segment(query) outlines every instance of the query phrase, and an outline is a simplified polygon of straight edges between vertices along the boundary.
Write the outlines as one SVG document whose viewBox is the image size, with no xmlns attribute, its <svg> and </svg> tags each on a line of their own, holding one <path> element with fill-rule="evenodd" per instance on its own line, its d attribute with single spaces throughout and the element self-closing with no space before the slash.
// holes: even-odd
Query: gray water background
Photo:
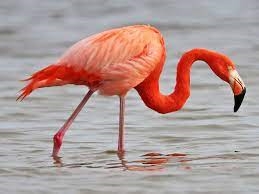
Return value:
<svg viewBox="0 0 259 194">
<path fill-rule="evenodd" d="M 61 1 L 19 0 L 0 1 L 0 152 L 0 193 L 247 193 L 258 193 L 259 175 L 259 144 L 258 119 L 259 107 L 258 103 L 259 63 L 259 0 L 211 1 L 202 0 L 198 1 L 101 1 L 65 0 Z M 176 65 L 183 52 L 195 47 L 203 47 L 226 53 L 236 64 L 239 72 L 247 86 L 247 94 L 239 112 L 233 114 L 233 96 L 230 88 L 213 74 L 205 63 L 198 62 L 193 65 L 191 78 L 192 82 L 191 97 L 181 111 L 165 115 L 158 114 L 145 106 L 134 89 L 128 94 L 126 104 L 126 155 L 123 161 L 119 160 L 114 151 L 117 147 L 119 97 L 108 98 L 96 95 L 92 98 L 80 114 L 65 137 L 63 147 L 61 151 L 62 161 L 57 163 L 50 156 L 52 149 L 52 137 L 84 96 L 87 88 L 73 85 L 41 89 L 33 93 L 22 103 L 16 102 L 17 93 L 24 85 L 20 80 L 54 61 L 73 43 L 89 35 L 108 29 L 133 24 L 150 24 L 160 29 L 166 39 L 167 58 L 160 82 L 163 93 L 170 93 L 174 85 Z M 154 170 L 150 171 L 149 165 L 142 162 L 145 158 L 143 154 L 154 152 L 165 154 L 186 153 L 186 157 L 171 157 L 166 163 L 154 166 Z M 139 171 L 135 166 L 142 166 Z"/>
</svg>

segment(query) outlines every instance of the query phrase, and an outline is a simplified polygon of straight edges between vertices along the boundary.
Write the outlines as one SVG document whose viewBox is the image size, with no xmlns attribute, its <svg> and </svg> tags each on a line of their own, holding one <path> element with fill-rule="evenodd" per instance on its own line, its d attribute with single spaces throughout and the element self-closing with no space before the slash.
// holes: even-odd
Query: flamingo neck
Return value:
<svg viewBox="0 0 259 194">
<path fill-rule="evenodd" d="M 160 74 L 162 70 L 164 59 L 161 62 L 151 75 L 142 82 L 142 83 L 135 87 L 137 91 L 146 105 L 150 108 L 158 112 L 163 114 L 176 111 L 182 108 L 186 102 L 190 95 L 190 72 L 192 64 L 196 61 L 199 60 L 206 62 L 213 70 L 213 65 L 215 65 L 214 61 L 219 57 L 218 53 L 204 49 L 193 49 L 193 50 L 186 52 L 181 58 L 177 66 L 177 70 L 176 83 L 174 90 L 171 94 L 167 95 L 161 94 L 159 87 L 159 80 Z"/>
</svg>

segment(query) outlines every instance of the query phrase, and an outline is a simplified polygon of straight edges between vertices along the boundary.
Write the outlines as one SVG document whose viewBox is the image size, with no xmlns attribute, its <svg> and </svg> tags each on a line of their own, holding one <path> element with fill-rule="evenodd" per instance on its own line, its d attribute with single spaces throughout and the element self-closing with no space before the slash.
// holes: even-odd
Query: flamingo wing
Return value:
<svg viewBox="0 0 259 194">
<path fill-rule="evenodd" d="M 149 26 L 130 26 L 128 27 L 120 28 L 107 31 L 94 35 L 80 41 L 71 47 L 58 61 L 59 64 L 65 64 L 69 67 L 72 67 L 74 71 L 80 72 L 81 71 L 85 71 L 89 75 L 95 75 L 101 79 L 98 88 L 99 92 L 104 95 L 119 95 L 125 93 L 130 89 L 142 82 L 154 69 L 161 59 L 165 54 L 165 52 L 162 35 L 155 29 Z M 81 79 L 89 79 L 85 77 Z"/>
</svg>

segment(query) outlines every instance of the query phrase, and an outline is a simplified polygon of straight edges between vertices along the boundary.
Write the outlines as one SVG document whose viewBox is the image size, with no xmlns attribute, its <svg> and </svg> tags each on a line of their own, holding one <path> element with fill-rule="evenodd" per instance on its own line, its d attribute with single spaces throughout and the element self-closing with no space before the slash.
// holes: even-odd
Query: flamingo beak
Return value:
<svg viewBox="0 0 259 194">
<path fill-rule="evenodd" d="M 244 83 L 243 81 L 236 70 L 232 70 L 231 68 L 230 73 L 230 82 L 229 82 L 231 87 L 234 94 L 234 99 L 235 103 L 234 108 L 234 112 L 237 112 L 240 107 L 242 103 L 246 92 L 246 88 Z"/>
<path fill-rule="evenodd" d="M 241 93 L 242 94 L 236 95 L 234 95 L 235 104 L 234 107 L 234 112 L 237 112 L 242 103 L 243 100 L 246 92 L 246 88 L 244 87 Z"/>
</svg>

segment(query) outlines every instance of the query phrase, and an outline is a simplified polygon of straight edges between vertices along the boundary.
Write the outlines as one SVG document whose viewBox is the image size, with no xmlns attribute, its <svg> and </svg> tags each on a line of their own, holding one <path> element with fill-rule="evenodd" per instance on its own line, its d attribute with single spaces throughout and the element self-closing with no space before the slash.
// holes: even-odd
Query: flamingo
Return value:
<svg viewBox="0 0 259 194">
<path fill-rule="evenodd" d="M 134 87 L 147 107 L 159 113 L 165 114 L 177 111 L 182 108 L 190 95 L 190 70 L 193 63 L 199 60 L 206 62 L 212 71 L 221 79 L 229 84 L 233 91 L 235 104 L 234 107 L 234 113 L 238 110 L 242 102 L 246 92 L 245 85 L 238 73 L 234 64 L 226 55 L 210 50 L 202 48 L 194 48 L 184 53 L 180 59 L 177 66 L 176 84 L 173 92 L 167 95 L 161 93 L 159 87 L 159 80 L 166 57 L 166 51 L 163 37 L 159 30 L 149 25 L 134 25 L 109 30 L 96 34 L 81 40 L 73 45 L 54 63 L 35 73 L 24 81 L 30 81 L 21 91 L 20 96 L 16 99 L 21 101 L 33 91 L 39 88 L 55 86 L 60 86 L 68 84 L 83 85 L 87 86 L 89 89 L 81 102 L 72 114 L 60 129 L 53 137 L 53 147 L 52 156 L 57 158 L 65 134 L 72 123 L 78 114 L 94 92 L 98 91 L 100 95 L 109 96 L 118 95 L 120 100 L 119 125 L 118 146 L 117 153 L 121 154 L 125 152 L 124 143 L 124 124 L 125 98 L 128 91 Z"/>
</svg>

